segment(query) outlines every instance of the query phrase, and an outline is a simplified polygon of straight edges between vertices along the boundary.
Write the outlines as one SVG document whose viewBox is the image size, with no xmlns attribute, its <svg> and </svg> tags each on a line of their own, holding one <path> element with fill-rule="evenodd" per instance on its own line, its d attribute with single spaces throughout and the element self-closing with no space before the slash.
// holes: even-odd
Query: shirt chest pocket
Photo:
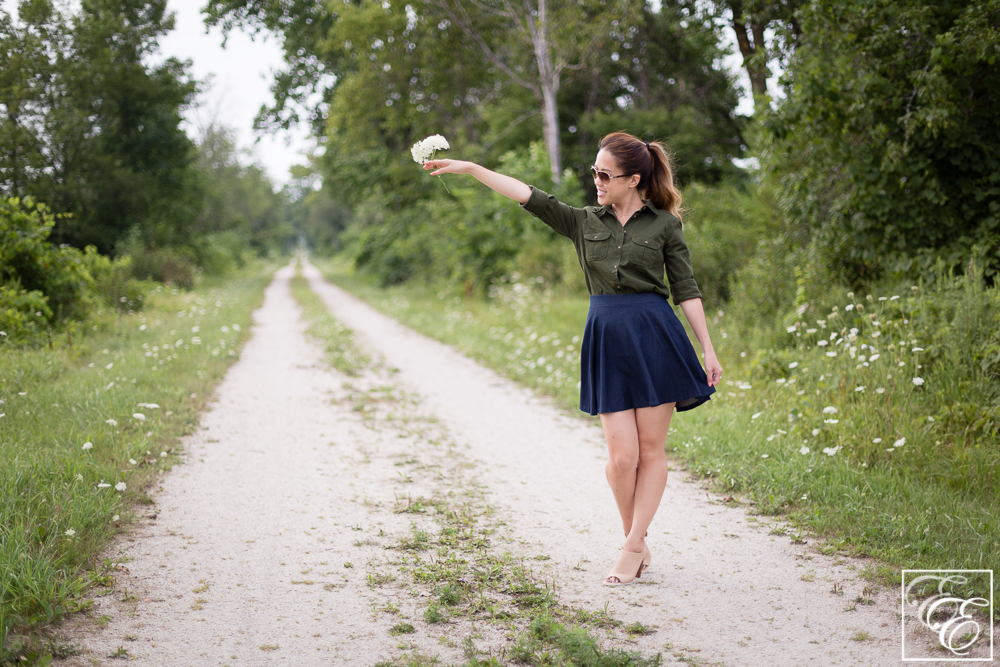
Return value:
<svg viewBox="0 0 1000 667">
<path fill-rule="evenodd" d="M 589 262 L 594 262 L 604 260 L 609 252 L 611 232 L 605 228 L 587 228 L 584 232 L 585 258 Z"/>
<path fill-rule="evenodd" d="M 633 263 L 643 267 L 655 270 L 663 265 L 662 246 L 662 242 L 658 239 L 640 236 L 637 235 L 630 238 L 627 247 L 628 259 Z"/>
</svg>

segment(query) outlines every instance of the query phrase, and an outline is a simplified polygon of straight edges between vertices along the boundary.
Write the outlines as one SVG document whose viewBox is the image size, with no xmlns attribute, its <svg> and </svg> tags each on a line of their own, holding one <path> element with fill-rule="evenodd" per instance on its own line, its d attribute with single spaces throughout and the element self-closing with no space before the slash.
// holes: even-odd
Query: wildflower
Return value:
<svg viewBox="0 0 1000 667">
<path fill-rule="evenodd" d="M 799 450 L 800 455 L 806 455 L 810 453 L 810 448 L 806 446 L 802 446 Z"/>
<path fill-rule="evenodd" d="M 905 366 L 905 362 L 900 361 L 898 364 L 898 366 L 902 367 Z"/>
<path fill-rule="evenodd" d="M 847 292 L 847 298 L 853 299 L 855 295 L 853 291 L 851 291 Z"/>
<path fill-rule="evenodd" d="M 878 444 L 882 442 L 882 438 L 878 437 L 879 438 L 875 438 L 871 441 L 875 444 Z"/>
<path fill-rule="evenodd" d="M 165 451 L 161 451 L 160 456 L 162 458 L 167 457 L 168 453 Z"/>
<path fill-rule="evenodd" d="M 125 483 L 124 482 L 120 482 L 115 485 L 115 489 L 120 492 L 121 492 L 125 491 L 127 487 Z"/>
<path fill-rule="evenodd" d="M 759 417 L 764 413 L 762 412 L 758 412 L 754 414 L 753 414 L 751 418 L 753 420 L 757 419 Z"/>
<path fill-rule="evenodd" d="M 837 352 L 833 351 L 829 351 L 831 352 L 827 352 L 826 355 L 828 357 L 833 358 L 837 356 Z"/>
<path fill-rule="evenodd" d="M 160 407 L 158 404 L 154 403 L 148 403 L 144 404 L 144 407 L 151 409 L 159 409 Z"/>
<path fill-rule="evenodd" d="M 897 295 L 895 295 L 889 298 L 890 301 L 899 299 L 900 297 Z"/>
<path fill-rule="evenodd" d="M 924 351 L 924 348 L 917 347 L 913 347 L 911 351 L 915 353 L 915 352 L 919 352 Z"/>
<path fill-rule="evenodd" d="M 788 367 L 791 369 L 797 368 L 796 367 L 800 364 L 797 362 L 791 362 Z"/>
<path fill-rule="evenodd" d="M 435 134 L 415 143 L 411 148 L 411 154 L 415 162 L 419 164 L 424 164 L 433 157 L 434 153 L 438 150 L 446 150 L 450 148 L 450 145 L 446 138 L 441 135 Z"/>
<path fill-rule="evenodd" d="M 235 323 L 232 327 L 234 331 L 238 332 L 242 330 L 241 329 L 240 325 L 236 324 Z"/>
<path fill-rule="evenodd" d="M 823 453 L 831 457 L 835 455 L 841 448 L 840 446 L 835 446 L 837 447 L 832 447 L 824 448 Z"/>
<path fill-rule="evenodd" d="M 112 520 L 116 522 L 120 520 L 120 516 L 117 514 L 113 516 Z"/>
<path fill-rule="evenodd" d="M 747 390 L 752 389 L 752 385 L 751 385 L 747 383 L 742 383 L 738 385 L 738 388 L 742 390 Z"/>
<path fill-rule="evenodd" d="M 132 417 L 140 421 L 144 421 L 146 418 L 144 414 L 142 413 L 133 413 Z"/>
<path fill-rule="evenodd" d="M 77 532 L 73 529 L 71 528 L 66 530 L 64 534 L 69 537 L 73 537 L 76 533 Z"/>
<path fill-rule="evenodd" d="M 76 481 L 81 481 L 81 483 L 84 479 L 82 475 L 82 474 L 77 473 L 75 476 Z"/>
<path fill-rule="evenodd" d="M 875 331 L 872 335 L 873 339 L 874 338 L 880 337 L 881 333 L 880 331 Z"/>
<path fill-rule="evenodd" d="M 823 421 L 825 422 L 823 423 L 830 424 L 835 424 L 839 423 L 839 419 L 827 419 Z"/>
<path fill-rule="evenodd" d="M 770 457 L 769 456 L 768 454 L 762 454 L 760 457 L 765 459 Z"/>
<path fill-rule="evenodd" d="M 780 378 L 776 380 L 776 383 L 780 384 L 784 384 L 788 381 L 784 378 Z"/>
<path fill-rule="evenodd" d="M 772 434 L 773 435 L 768 436 L 768 438 L 766 439 L 768 442 L 773 441 L 773 440 L 776 436 Z"/>
<path fill-rule="evenodd" d="M 879 297 L 878 301 L 883 301 L 887 300 L 887 297 L 881 296 L 883 297 Z"/>
<path fill-rule="evenodd" d="M 808 334 L 812 334 L 817 332 L 818 330 L 814 328 L 810 328 L 806 330 L 807 335 Z"/>
<path fill-rule="evenodd" d="M 82 449 L 84 450 L 88 450 L 93 448 L 93 443 L 88 441 L 82 445 Z"/>
<path fill-rule="evenodd" d="M 147 325 L 145 324 L 144 324 L 139 327 L 140 332 L 141 331 L 143 331 L 147 329 Z"/>
<path fill-rule="evenodd" d="M 817 345 L 823 347 L 821 346 L 826 346 L 829 344 L 827 340 L 824 339 L 822 340 L 817 341 Z"/>
<path fill-rule="evenodd" d="M 103 482 L 103 479 L 102 482 L 97 485 L 97 488 L 108 488 L 112 485 Z"/>
<path fill-rule="evenodd" d="M 228 326 L 223 325 L 220 329 L 220 331 L 224 333 L 228 333 L 230 330 Z"/>
<path fill-rule="evenodd" d="M 194 345 L 200 345 L 202 340 L 198 337 L 192 337 L 191 342 Z"/>
<path fill-rule="evenodd" d="M 857 386 L 854 391 L 857 392 L 861 392 L 865 391 L 865 386 Z"/>
<path fill-rule="evenodd" d="M 828 406 L 824 408 L 822 412 L 825 414 L 835 414 L 839 411 L 836 407 L 830 406 Z"/>
<path fill-rule="evenodd" d="M 935 422 L 936 421 L 934 417 L 932 416 L 928 416 L 927 421 L 931 422 Z"/>
<path fill-rule="evenodd" d="M 880 354 L 876 353 L 870 356 L 868 360 L 870 362 L 872 362 L 876 360 L 880 357 Z"/>
<path fill-rule="evenodd" d="M 196 325 L 197 326 L 192 327 L 191 330 L 192 333 L 197 333 L 200 331 L 200 327 Z"/>
<path fill-rule="evenodd" d="M 132 465 L 136 465 L 137 463 L 138 462 L 134 459 L 130 458 L 128 462 Z"/>
<path fill-rule="evenodd" d="M 114 427 L 118 425 L 118 422 L 114 419 L 109 419 L 105 421 L 107 422 L 106 423 Z"/>
<path fill-rule="evenodd" d="M 820 431 L 818 428 L 814 428 L 811 432 L 812 435 L 815 436 L 819 435 Z"/>
<path fill-rule="evenodd" d="M 179 347 L 183 345 L 184 343 L 184 339 L 178 339 L 174 344 L 175 347 Z"/>
<path fill-rule="evenodd" d="M 924 380 L 922 378 L 918 377 L 914 377 L 913 379 L 912 377 L 912 383 L 916 386 L 920 386 L 924 384 Z"/>
<path fill-rule="evenodd" d="M 849 305 L 845 306 L 845 311 L 849 312 L 850 311 L 854 309 L 854 305 L 852 304 L 847 304 Z"/>
<path fill-rule="evenodd" d="M 895 448 L 904 446 L 906 443 L 906 439 L 907 438 L 903 437 L 894 442 L 893 447 Z"/>
<path fill-rule="evenodd" d="M 786 327 L 786 332 L 790 334 L 796 332 L 797 328 L 794 324 L 790 326 Z"/>
</svg>

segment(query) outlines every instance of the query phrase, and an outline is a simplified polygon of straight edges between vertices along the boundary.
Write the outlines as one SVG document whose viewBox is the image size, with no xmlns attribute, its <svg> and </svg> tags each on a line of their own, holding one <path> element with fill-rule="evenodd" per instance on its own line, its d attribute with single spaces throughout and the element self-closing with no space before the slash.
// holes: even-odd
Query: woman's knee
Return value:
<svg viewBox="0 0 1000 667">
<path fill-rule="evenodd" d="M 635 470 L 639 462 L 639 455 L 638 451 L 633 450 L 631 451 L 614 451 L 609 454 L 609 465 L 617 471 L 621 472 Z"/>
<path fill-rule="evenodd" d="M 640 446 L 637 453 L 637 463 L 666 465 L 666 460 L 665 445 L 663 442 L 653 441 L 651 442 L 640 442 Z"/>
</svg>

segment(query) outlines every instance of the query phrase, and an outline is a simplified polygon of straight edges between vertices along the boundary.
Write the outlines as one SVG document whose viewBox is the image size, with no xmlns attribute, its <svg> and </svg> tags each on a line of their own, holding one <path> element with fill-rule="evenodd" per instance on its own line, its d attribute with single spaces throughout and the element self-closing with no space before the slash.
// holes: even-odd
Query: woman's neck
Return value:
<svg viewBox="0 0 1000 667">
<path fill-rule="evenodd" d="M 633 191 L 633 195 L 623 202 L 615 202 L 611 204 L 611 208 L 620 221 L 628 219 L 634 212 L 639 210 L 643 205 L 643 201 L 639 195 Z"/>
</svg>

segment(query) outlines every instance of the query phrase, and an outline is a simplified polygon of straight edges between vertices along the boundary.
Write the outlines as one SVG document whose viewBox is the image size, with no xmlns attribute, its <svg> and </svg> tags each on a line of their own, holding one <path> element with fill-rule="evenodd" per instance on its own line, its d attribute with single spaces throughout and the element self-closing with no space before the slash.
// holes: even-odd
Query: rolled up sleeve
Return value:
<svg viewBox="0 0 1000 667">
<path fill-rule="evenodd" d="M 686 300 L 703 297 L 693 275 L 689 251 L 684 240 L 683 234 L 679 221 L 676 228 L 668 237 L 665 249 L 665 266 L 669 284 L 670 293 L 674 303 L 678 304 Z"/>
<path fill-rule="evenodd" d="M 559 234 L 569 238 L 574 238 L 579 228 L 580 222 L 586 215 L 584 210 L 572 207 L 560 202 L 553 196 L 531 185 L 531 194 L 528 200 L 522 207 L 527 211 L 541 220 Z"/>
</svg>

